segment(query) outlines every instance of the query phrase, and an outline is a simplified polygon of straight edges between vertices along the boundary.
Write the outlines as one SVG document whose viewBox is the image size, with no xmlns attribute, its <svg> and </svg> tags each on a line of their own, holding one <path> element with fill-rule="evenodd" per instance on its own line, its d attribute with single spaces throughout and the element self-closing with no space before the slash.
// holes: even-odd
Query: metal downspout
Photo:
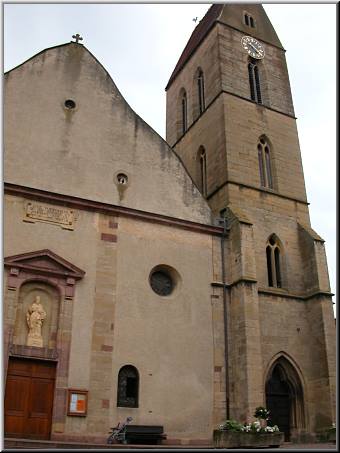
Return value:
<svg viewBox="0 0 340 453">
<path fill-rule="evenodd" d="M 225 239 L 227 235 L 227 220 L 225 217 L 220 221 L 223 222 L 223 232 L 221 238 L 221 257 L 222 273 L 223 295 L 223 301 L 224 323 L 224 341 L 225 363 L 225 380 L 226 402 L 226 419 L 228 420 L 230 416 L 229 401 L 229 380 L 228 357 L 228 324 L 227 301 L 226 289 L 225 272 L 225 254 L 224 249 L 225 243 Z"/>
</svg>

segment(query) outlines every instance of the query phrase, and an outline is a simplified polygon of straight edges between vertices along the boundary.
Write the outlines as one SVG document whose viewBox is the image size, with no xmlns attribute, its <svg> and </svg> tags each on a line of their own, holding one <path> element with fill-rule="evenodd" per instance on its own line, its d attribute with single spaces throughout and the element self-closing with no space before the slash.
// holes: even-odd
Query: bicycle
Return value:
<svg viewBox="0 0 340 453">
<path fill-rule="evenodd" d="M 125 422 L 123 423 L 118 422 L 117 426 L 113 427 L 111 427 L 111 431 L 109 437 L 107 438 L 107 442 L 108 444 L 112 444 L 116 442 L 119 442 L 123 444 L 127 444 L 126 435 L 126 426 L 132 421 L 132 417 L 127 417 Z"/>
</svg>

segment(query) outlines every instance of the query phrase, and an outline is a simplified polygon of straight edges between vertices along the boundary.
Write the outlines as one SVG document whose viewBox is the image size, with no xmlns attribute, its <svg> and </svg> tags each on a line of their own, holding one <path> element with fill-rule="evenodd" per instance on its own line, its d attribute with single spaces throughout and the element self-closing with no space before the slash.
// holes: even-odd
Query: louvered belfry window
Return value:
<svg viewBox="0 0 340 453">
<path fill-rule="evenodd" d="M 207 196 L 207 170 L 206 157 L 206 153 L 205 149 L 202 145 L 199 149 L 198 153 L 199 165 L 199 178 L 200 188 L 203 195 L 203 196 Z"/>
<path fill-rule="evenodd" d="M 184 92 L 181 99 L 181 104 L 182 122 L 182 131 L 183 135 L 186 131 L 187 129 L 187 97 L 186 92 Z"/>
<path fill-rule="evenodd" d="M 199 111 L 200 115 L 205 109 L 205 101 L 204 82 L 204 78 L 203 71 L 201 70 L 199 70 L 197 79 L 198 97 L 199 107 Z"/>
<path fill-rule="evenodd" d="M 282 288 L 281 269 L 281 264 L 280 247 L 276 238 L 273 234 L 269 239 L 267 244 L 266 251 L 267 264 L 268 280 L 268 286 L 273 287 Z"/>
<path fill-rule="evenodd" d="M 268 141 L 265 137 L 261 137 L 258 144 L 257 148 L 258 152 L 258 160 L 259 166 L 260 182 L 261 186 L 273 189 L 273 181 L 271 164 L 270 147 Z"/>
<path fill-rule="evenodd" d="M 250 94 L 252 100 L 259 104 L 262 104 L 261 84 L 260 79 L 260 75 L 258 65 L 254 62 L 252 61 L 248 63 L 248 74 L 249 78 Z"/>
</svg>

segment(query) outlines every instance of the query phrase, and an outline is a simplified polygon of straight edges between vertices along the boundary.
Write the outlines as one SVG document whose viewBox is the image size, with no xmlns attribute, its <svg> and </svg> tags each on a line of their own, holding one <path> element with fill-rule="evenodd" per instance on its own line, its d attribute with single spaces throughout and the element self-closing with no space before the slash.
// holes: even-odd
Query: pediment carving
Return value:
<svg viewBox="0 0 340 453">
<path fill-rule="evenodd" d="M 71 263 L 47 249 L 32 252 L 6 257 L 4 260 L 4 265 L 11 268 L 11 273 L 15 273 L 15 270 L 19 270 L 21 269 L 35 274 L 46 275 L 53 275 L 66 278 L 81 279 L 85 274 L 85 272 Z"/>
</svg>

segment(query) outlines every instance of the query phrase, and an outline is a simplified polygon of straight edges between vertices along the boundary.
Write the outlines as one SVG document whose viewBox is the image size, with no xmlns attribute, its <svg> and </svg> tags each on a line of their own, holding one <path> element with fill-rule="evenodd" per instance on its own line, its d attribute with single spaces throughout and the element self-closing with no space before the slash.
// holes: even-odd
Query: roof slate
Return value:
<svg viewBox="0 0 340 453">
<path fill-rule="evenodd" d="M 207 35 L 216 23 L 221 23 L 239 31 L 242 33 L 253 36 L 265 42 L 280 48 L 284 50 L 280 41 L 262 5 L 260 4 L 213 4 L 199 23 L 194 30 L 178 61 L 165 89 L 167 90 L 175 79 L 184 66 Z M 244 12 L 251 14 L 255 19 L 257 26 L 254 28 L 250 28 L 244 24 L 243 19 Z"/>
</svg>

